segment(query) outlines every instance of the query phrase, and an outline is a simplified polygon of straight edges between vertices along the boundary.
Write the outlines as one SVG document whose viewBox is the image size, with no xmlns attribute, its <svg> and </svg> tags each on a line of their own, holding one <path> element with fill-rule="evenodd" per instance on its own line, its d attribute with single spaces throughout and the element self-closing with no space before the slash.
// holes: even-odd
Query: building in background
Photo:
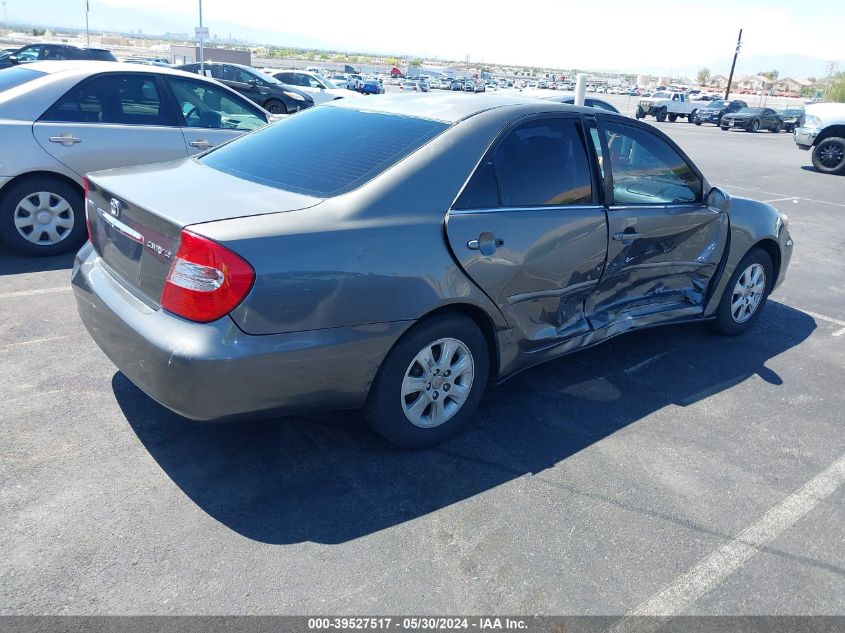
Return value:
<svg viewBox="0 0 845 633">
<path fill-rule="evenodd" d="M 204 61 L 233 63 L 251 66 L 251 52 L 247 50 L 245 51 L 232 49 L 203 47 L 203 53 Z M 171 63 L 178 65 L 199 62 L 199 46 L 193 45 L 170 45 L 170 55 Z"/>
</svg>

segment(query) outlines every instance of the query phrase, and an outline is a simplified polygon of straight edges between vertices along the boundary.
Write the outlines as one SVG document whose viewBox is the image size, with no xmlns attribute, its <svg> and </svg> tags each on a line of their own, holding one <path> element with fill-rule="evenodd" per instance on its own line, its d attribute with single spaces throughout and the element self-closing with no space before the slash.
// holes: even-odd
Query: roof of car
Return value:
<svg viewBox="0 0 845 633">
<path fill-rule="evenodd" d="M 582 108 L 519 95 L 483 94 L 468 97 L 463 94 L 432 94 L 403 94 L 381 95 L 377 98 L 349 100 L 342 99 L 327 103 L 320 107 L 341 107 L 373 112 L 411 116 L 436 120 L 448 123 L 454 123 L 488 110 L 509 106 L 534 106 L 540 111 L 550 106 L 571 109 L 587 113 L 594 114 L 593 108 Z"/>
<path fill-rule="evenodd" d="M 92 74 L 104 72 L 151 73 L 149 72 L 172 74 L 183 76 L 190 74 L 183 71 L 161 66 L 142 65 L 122 62 L 78 60 L 69 60 L 65 61 L 39 61 L 28 63 L 23 67 L 47 74 L 67 73 Z"/>
</svg>

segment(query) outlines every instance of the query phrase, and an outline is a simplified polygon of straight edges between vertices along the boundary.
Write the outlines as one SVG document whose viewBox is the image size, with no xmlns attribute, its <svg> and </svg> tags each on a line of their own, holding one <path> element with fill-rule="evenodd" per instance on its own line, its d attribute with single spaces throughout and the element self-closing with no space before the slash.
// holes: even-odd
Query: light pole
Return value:
<svg viewBox="0 0 845 633">
<path fill-rule="evenodd" d="M 202 9 L 202 0 L 199 0 L 199 46 L 200 68 L 200 74 L 204 77 L 204 55 L 203 48 L 204 34 L 203 30 Z"/>
<path fill-rule="evenodd" d="M 86 35 L 86 47 L 90 47 L 89 19 L 89 0 L 86 0 L 85 13 Z M 5 0 L 4 2 L 4 8 L 5 6 Z"/>
<path fill-rule="evenodd" d="M 731 88 L 732 80 L 734 73 L 735 66 L 738 54 L 740 50 L 741 46 L 742 29 L 740 29 L 737 43 L 731 69 L 728 80 L 725 96 L 725 100 L 728 101 Z"/>
</svg>

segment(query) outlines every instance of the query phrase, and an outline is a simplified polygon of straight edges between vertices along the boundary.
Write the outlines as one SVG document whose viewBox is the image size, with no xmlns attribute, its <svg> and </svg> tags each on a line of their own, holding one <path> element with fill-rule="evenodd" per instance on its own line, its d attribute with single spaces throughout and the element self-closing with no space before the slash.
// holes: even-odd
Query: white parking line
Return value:
<svg viewBox="0 0 845 633">
<path fill-rule="evenodd" d="M 11 343 L 5 345 L 6 349 L 20 346 L 44 343 L 59 340 L 65 339 L 70 337 L 70 335 L 61 335 L 63 336 L 48 337 L 44 337 L 30 340 Z"/>
<path fill-rule="evenodd" d="M 672 348 L 656 355 L 652 357 L 648 358 L 643 361 L 623 370 L 623 373 L 630 374 L 635 372 L 649 365 L 653 362 L 665 356 L 675 350 Z"/>
<path fill-rule="evenodd" d="M 845 321 L 840 320 L 829 317 L 806 310 L 801 310 L 806 314 L 814 318 L 815 319 L 819 319 L 842 327 L 843 328 L 832 333 L 832 337 L 833 336 L 837 337 L 845 334 Z"/>
<path fill-rule="evenodd" d="M 801 200 L 811 202 L 836 206 L 841 207 L 845 207 L 845 204 L 821 200 L 806 198 L 798 196 L 791 196 L 783 193 L 766 191 L 754 188 L 750 188 L 725 184 L 726 189 L 734 189 L 748 191 L 752 191 L 769 195 L 777 196 L 784 200 L 789 199 Z"/>
<path fill-rule="evenodd" d="M 760 519 L 737 535 L 734 539 L 717 549 L 667 586 L 643 602 L 607 630 L 612 632 L 633 631 L 642 632 L 655 630 L 665 623 L 659 619 L 637 617 L 642 616 L 670 616 L 679 614 L 741 567 L 764 546 L 794 525 L 821 502 L 835 492 L 845 481 L 845 455 L 768 511 Z"/>
<path fill-rule="evenodd" d="M 38 289 L 0 293 L 0 299 L 14 298 L 39 295 L 44 294 L 68 291 L 72 290 L 69 284 L 66 286 L 42 289 Z"/>
</svg>

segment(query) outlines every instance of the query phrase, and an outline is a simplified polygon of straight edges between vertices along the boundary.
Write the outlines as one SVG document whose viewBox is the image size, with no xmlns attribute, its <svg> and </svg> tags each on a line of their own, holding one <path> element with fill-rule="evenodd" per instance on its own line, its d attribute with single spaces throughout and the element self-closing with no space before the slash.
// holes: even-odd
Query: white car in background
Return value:
<svg viewBox="0 0 845 633">
<path fill-rule="evenodd" d="M 315 105 L 338 99 L 352 97 L 361 97 L 362 95 L 345 87 L 339 87 L 323 76 L 313 72 L 298 70 L 287 70 L 279 71 L 275 70 L 270 74 L 284 84 L 293 86 L 311 96 Z"/>
</svg>

